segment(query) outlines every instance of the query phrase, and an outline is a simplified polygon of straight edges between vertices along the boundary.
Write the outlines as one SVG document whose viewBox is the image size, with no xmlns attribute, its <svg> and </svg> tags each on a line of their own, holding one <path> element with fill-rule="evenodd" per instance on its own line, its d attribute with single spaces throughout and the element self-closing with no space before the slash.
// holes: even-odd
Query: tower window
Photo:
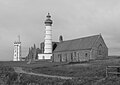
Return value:
<svg viewBox="0 0 120 85">
<path fill-rule="evenodd" d="M 45 56 L 43 56 L 43 59 L 45 59 Z"/>
</svg>

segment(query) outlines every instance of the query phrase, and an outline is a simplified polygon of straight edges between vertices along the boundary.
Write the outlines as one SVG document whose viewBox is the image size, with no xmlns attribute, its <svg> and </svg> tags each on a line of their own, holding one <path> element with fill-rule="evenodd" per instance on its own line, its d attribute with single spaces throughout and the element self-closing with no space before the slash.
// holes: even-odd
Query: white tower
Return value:
<svg viewBox="0 0 120 85">
<path fill-rule="evenodd" d="M 48 13 L 47 17 L 46 15 L 47 18 L 45 22 L 45 34 L 44 45 L 45 43 L 44 51 L 45 55 L 47 53 L 52 53 L 52 28 L 51 27 L 53 22 L 52 21 L 50 18 L 51 18 L 50 14 Z"/>
<path fill-rule="evenodd" d="M 47 19 L 45 21 L 45 32 L 44 45 L 44 53 L 40 54 L 38 54 L 38 59 L 51 59 L 52 55 L 52 28 L 51 27 L 53 22 L 52 22 L 50 14 L 48 13 L 47 17 L 46 15 Z"/>
<path fill-rule="evenodd" d="M 21 47 L 20 36 L 18 36 L 18 41 L 16 42 L 14 42 L 14 54 L 13 61 L 20 61 L 21 57 Z"/>
</svg>

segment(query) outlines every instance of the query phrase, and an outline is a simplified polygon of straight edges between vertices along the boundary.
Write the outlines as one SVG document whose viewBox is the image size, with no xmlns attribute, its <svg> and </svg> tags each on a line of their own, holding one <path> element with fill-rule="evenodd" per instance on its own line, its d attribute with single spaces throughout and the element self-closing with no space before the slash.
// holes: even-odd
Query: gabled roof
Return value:
<svg viewBox="0 0 120 85">
<path fill-rule="evenodd" d="M 95 36 L 90 36 L 76 39 L 64 41 L 59 43 L 55 50 L 54 51 L 54 52 L 67 51 L 79 50 L 90 49 L 91 49 L 94 44 L 96 41 L 101 35 L 93 35 Z"/>
</svg>

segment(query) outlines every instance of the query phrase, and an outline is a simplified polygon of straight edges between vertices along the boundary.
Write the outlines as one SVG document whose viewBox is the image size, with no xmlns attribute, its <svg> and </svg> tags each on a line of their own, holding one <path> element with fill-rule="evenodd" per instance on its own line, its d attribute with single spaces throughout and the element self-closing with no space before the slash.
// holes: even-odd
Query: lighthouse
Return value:
<svg viewBox="0 0 120 85">
<path fill-rule="evenodd" d="M 52 53 L 52 28 L 51 27 L 53 22 L 52 21 L 50 18 L 51 18 L 50 14 L 48 13 L 49 14 L 45 17 L 47 18 L 45 21 L 45 36 L 44 42 L 45 44 L 44 51 L 45 55 L 47 53 Z"/>
<path fill-rule="evenodd" d="M 21 57 L 21 47 L 20 36 L 18 36 L 18 41 L 16 42 L 14 42 L 14 52 L 13 61 L 20 61 Z"/>
<path fill-rule="evenodd" d="M 53 21 L 51 19 L 50 13 L 47 13 L 49 14 L 45 17 L 47 18 L 44 23 L 45 23 L 45 31 L 44 44 L 44 53 L 38 54 L 38 59 L 51 59 L 52 55 L 52 25 Z"/>
</svg>

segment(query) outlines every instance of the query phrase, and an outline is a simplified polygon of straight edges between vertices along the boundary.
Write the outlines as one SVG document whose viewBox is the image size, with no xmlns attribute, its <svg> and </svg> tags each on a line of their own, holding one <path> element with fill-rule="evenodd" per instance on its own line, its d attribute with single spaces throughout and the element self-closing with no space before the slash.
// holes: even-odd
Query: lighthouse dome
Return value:
<svg viewBox="0 0 120 85">
<path fill-rule="evenodd" d="M 45 20 L 45 24 L 48 25 L 50 25 L 54 22 L 50 19 L 51 17 L 49 13 L 48 14 L 46 17 L 48 18 Z"/>
</svg>

